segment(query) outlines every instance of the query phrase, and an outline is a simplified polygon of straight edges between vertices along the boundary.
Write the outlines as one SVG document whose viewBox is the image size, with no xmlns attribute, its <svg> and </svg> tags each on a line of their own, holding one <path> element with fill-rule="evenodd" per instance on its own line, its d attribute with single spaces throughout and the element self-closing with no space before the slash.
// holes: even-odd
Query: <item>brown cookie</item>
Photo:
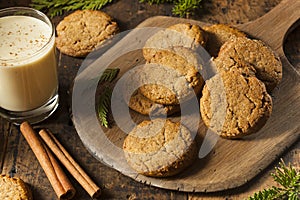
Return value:
<svg viewBox="0 0 300 200">
<path fill-rule="evenodd" d="M 13 177 L 10 177 L 6 175 L 0 175 L 0 199 L 3 200 L 32 200 L 32 193 L 31 191 L 22 179 Z"/>
<path fill-rule="evenodd" d="M 244 76 L 237 70 L 232 70 L 228 71 L 222 71 L 207 81 L 203 89 L 203 94 L 200 100 L 200 109 L 202 118 L 207 127 L 211 128 L 214 131 L 221 136 L 227 138 L 237 138 L 256 132 L 264 125 L 271 114 L 272 110 L 272 100 L 270 96 L 267 92 L 264 84 L 254 76 Z"/>
<path fill-rule="evenodd" d="M 139 91 L 136 91 L 131 97 L 128 106 L 133 110 L 141 114 L 146 115 L 158 116 L 165 115 L 171 115 L 180 111 L 180 105 L 169 105 L 157 104 L 143 96 Z"/>
<path fill-rule="evenodd" d="M 157 51 L 155 55 L 148 61 L 148 64 L 155 64 L 159 66 L 154 69 L 149 67 L 149 70 L 144 70 L 145 75 L 144 79 L 151 80 L 153 83 L 141 85 L 140 90 L 141 94 L 152 101 L 160 104 L 169 105 L 175 105 L 185 101 L 189 99 L 193 96 L 199 93 L 203 85 L 203 79 L 200 74 L 200 70 L 203 68 L 200 62 L 196 53 L 189 49 L 182 47 L 178 47 L 171 50 L 165 50 Z"/>
<path fill-rule="evenodd" d="M 234 66 L 234 63 L 240 63 L 240 65 L 245 65 L 251 66 L 252 73 L 260 80 L 265 84 L 268 92 L 272 92 L 273 89 L 278 85 L 282 78 L 282 65 L 280 60 L 278 56 L 265 44 L 259 40 L 251 39 L 244 37 L 238 37 L 224 43 L 221 48 L 218 56 L 215 60 L 216 63 L 218 63 L 217 66 L 220 70 L 227 70 Z M 245 69 L 241 68 L 240 71 L 243 73 L 248 73 L 250 69 Z"/>
<path fill-rule="evenodd" d="M 202 27 L 207 32 L 208 36 L 208 38 L 206 46 L 207 51 L 209 52 L 211 56 L 216 57 L 222 45 L 227 41 L 233 38 L 240 37 L 245 37 L 246 35 L 245 33 L 239 30 L 228 25 L 222 24 L 214 24 L 214 25 Z"/>
<path fill-rule="evenodd" d="M 207 40 L 207 36 L 201 27 L 197 25 L 188 23 L 180 23 L 178 24 L 172 25 L 168 27 L 169 30 L 173 30 L 178 32 L 188 37 L 193 39 L 193 46 L 194 44 L 197 48 L 200 45 L 205 46 L 206 40 Z"/>
<path fill-rule="evenodd" d="M 57 30 L 56 47 L 63 53 L 71 56 L 78 57 L 84 57 L 92 51 L 98 46 L 102 44 L 105 40 L 109 38 L 113 35 L 118 32 L 118 28 L 117 23 L 113 21 L 111 17 L 105 13 L 100 11 L 84 10 L 78 10 L 67 16 L 57 25 L 56 30 Z"/>
<path fill-rule="evenodd" d="M 162 119 L 157 119 L 150 121 L 143 121 L 131 131 L 124 141 L 123 148 L 126 159 L 131 167 L 139 173 L 147 176 L 162 177 L 171 176 L 177 174 L 182 171 L 194 161 L 197 155 L 197 146 L 189 130 L 178 122 L 173 122 L 167 119 L 166 121 Z"/>
<path fill-rule="evenodd" d="M 198 48 L 200 45 L 205 46 L 206 40 L 207 40 L 207 36 L 203 30 L 197 25 L 193 25 L 189 23 L 180 23 L 171 26 L 165 29 L 159 31 L 149 38 L 146 42 L 143 49 L 143 53 L 144 57 L 147 61 L 151 60 L 154 55 L 158 52 L 156 51 L 172 49 L 175 47 L 183 47 L 194 50 Z"/>
</svg>

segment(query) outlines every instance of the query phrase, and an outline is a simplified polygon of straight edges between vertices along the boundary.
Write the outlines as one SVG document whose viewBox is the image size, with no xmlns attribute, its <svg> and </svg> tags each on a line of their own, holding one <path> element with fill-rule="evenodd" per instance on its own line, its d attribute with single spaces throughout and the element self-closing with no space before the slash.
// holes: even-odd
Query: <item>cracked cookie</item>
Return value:
<svg viewBox="0 0 300 200">
<path fill-rule="evenodd" d="M 31 191 L 22 179 L 8 176 L 6 175 L 0 175 L 0 199 L 3 200 L 32 200 L 32 193 Z"/>
<path fill-rule="evenodd" d="M 180 105 L 168 105 L 158 104 L 152 101 L 145 97 L 137 90 L 131 97 L 128 106 L 133 110 L 139 113 L 144 115 L 159 116 L 164 116 L 171 115 L 180 111 Z"/>
<path fill-rule="evenodd" d="M 71 56 L 78 57 L 83 57 L 87 55 L 96 48 L 113 35 L 118 32 L 118 28 L 117 23 L 113 21 L 111 17 L 105 13 L 100 11 L 84 10 L 78 10 L 65 17 L 56 27 L 57 32 L 56 43 L 56 47 L 63 53 Z"/>
<path fill-rule="evenodd" d="M 271 114 L 272 110 L 272 100 L 270 96 L 267 92 L 264 84 L 254 76 L 245 76 L 235 69 L 227 71 L 222 71 L 207 81 L 203 89 L 203 94 L 200 100 L 200 107 L 201 115 L 205 125 L 224 138 L 237 138 L 256 132 L 264 125 Z"/>
<path fill-rule="evenodd" d="M 226 42 L 221 48 L 217 58 L 215 60 L 217 64 L 218 69 L 225 70 L 230 69 L 233 65 L 229 63 L 240 63 L 244 62 L 249 66 L 251 66 L 251 69 L 257 78 L 263 82 L 266 86 L 268 92 L 272 92 L 273 89 L 278 85 L 282 78 L 282 65 L 279 57 L 275 55 L 271 48 L 259 40 L 251 39 L 244 37 L 238 37 Z M 244 73 L 248 73 L 241 68 L 240 71 Z M 249 71 L 249 68 L 244 70 Z"/>
<path fill-rule="evenodd" d="M 206 44 L 206 48 L 208 52 L 209 52 L 211 56 L 216 57 L 222 45 L 227 41 L 233 38 L 240 37 L 246 37 L 246 34 L 243 32 L 239 30 L 228 25 L 222 24 L 216 24 L 209 26 L 205 26 L 204 25 L 203 30 L 205 30 L 208 35 L 208 39 Z"/>
<path fill-rule="evenodd" d="M 195 159 L 197 155 L 197 146 L 192 135 L 189 130 L 178 122 L 173 122 L 169 120 L 160 119 L 156 119 L 151 121 L 143 121 L 132 130 L 124 140 L 123 148 L 127 162 L 133 169 L 139 173 L 147 176 L 162 177 L 172 176 L 179 173 L 191 164 Z"/>
<path fill-rule="evenodd" d="M 161 104 L 168 105 L 175 105 L 185 101 L 189 99 L 195 95 L 197 96 L 200 91 L 202 87 L 204 82 L 202 76 L 200 75 L 200 71 L 202 68 L 201 64 L 196 53 L 189 49 L 182 47 L 178 47 L 171 50 L 165 50 L 157 51 L 155 55 L 148 61 L 148 64 L 154 64 L 160 67 L 146 69 L 143 73 L 145 73 L 144 79 L 148 81 L 149 84 L 144 84 L 139 89 L 142 95 L 154 102 Z M 142 82 L 147 83 L 147 81 Z"/>
<path fill-rule="evenodd" d="M 206 34 L 199 25 L 195 25 L 188 23 L 180 23 L 171 26 L 165 29 L 159 31 L 149 38 L 147 40 L 143 48 L 143 54 L 144 58 L 148 61 L 152 59 L 155 55 L 155 54 L 161 50 L 165 50 L 172 49 L 175 47 L 184 47 L 189 49 L 196 50 L 200 45 L 204 47 L 208 36 Z"/>
</svg>

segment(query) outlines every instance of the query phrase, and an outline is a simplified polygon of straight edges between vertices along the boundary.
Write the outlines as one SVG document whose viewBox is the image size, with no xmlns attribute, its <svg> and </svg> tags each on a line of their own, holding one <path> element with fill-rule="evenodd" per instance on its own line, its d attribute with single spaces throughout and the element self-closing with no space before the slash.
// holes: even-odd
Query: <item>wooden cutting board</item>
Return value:
<svg viewBox="0 0 300 200">
<path fill-rule="evenodd" d="M 103 86 L 91 83 L 95 78 L 94 71 L 89 69 L 95 67 L 95 62 L 88 62 L 87 67 L 80 70 L 74 84 L 72 108 L 75 127 L 82 141 L 94 156 L 102 162 L 128 176 L 138 181 L 155 186 L 168 189 L 192 192 L 206 192 L 219 191 L 237 187 L 246 183 L 256 176 L 276 159 L 291 145 L 300 138 L 300 72 L 291 66 L 284 54 L 282 45 L 287 34 L 300 18 L 300 0 L 283 0 L 280 4 L 265 15 L 255 21 L 235 26 L 247 33 L 252 37 L 260 39 L 269 45 L 279 55 L 283 65 L 283 79 L 272 95 L 274 102 L 273 113 L 265 126 L 257 133 L 239 140 L 228 140 L 219 138 L 216 144 L 207 156 L 197 159 L 185 172 L 170 178 L 151 178 L 140 175 L 133 171 L 127 164 L 121 148 L 127 131 L 113 122 L 110 128 L 101 127 L 97 117 L 95 105 L 98 99 L 96 94 L 101 93 Z M 140 50 L 127 51 L 134 42 L 139 42 L 139 36 L 133 31 L 121 38 L 102 51 L 103 55 L 97 60 L 97 65 L 103 68 L 110 67 L 120 67 L 119 79 L 129 70 L 144 62 Z M 158 16 L 148 19 L 140 24 L 137 28 L 150 27 L 166 27 L 179 22 L 188 22 L 202 26 L 207 24 L 197 21 L 179 18 Z M 130 112 L 131 119 L 124 117 L 124 123 L 138 122 L 146 118 L 134 112 Z M 197 133 L 202 143 L 206 135 L 206 129 L 200 118 L 199 126 Z M 74 95 L 89 96 L 91 94 L 92 98 L 83 98 L 79 100 L 74 100 Z"/>
</svg>

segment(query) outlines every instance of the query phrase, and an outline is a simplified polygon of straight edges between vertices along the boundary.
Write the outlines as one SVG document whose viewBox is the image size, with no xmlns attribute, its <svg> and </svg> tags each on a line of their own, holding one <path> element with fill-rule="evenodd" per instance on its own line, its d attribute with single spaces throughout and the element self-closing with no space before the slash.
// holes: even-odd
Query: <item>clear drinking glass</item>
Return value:
<svg viewBox="0 0 300 200">
<path fill-rule="evenodd" d="M 0 10 L 0 101 L 0 116 L 5 118 L 17 124 L 27 121 L 30 123 L 37 123 L 47 118 L 55 111 L 58 106 L 58 86 L 57 65 L 55 53 L 55 29 L 48 17 L 41 12 L 31 8 L 21 7 L 12 7 Z"/>
</svg>

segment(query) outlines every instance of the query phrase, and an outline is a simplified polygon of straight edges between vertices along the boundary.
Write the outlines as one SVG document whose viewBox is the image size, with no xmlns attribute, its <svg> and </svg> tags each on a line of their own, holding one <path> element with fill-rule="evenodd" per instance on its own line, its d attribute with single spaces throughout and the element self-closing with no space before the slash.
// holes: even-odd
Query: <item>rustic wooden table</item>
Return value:
<svg viewBox="0 0 300 200">
<path fill-rule="evenodd" d="M 101 199 L 215 199 L 243 199 L 257 191 L 275 184 L 269 174 L 280 159 L 277 160 L 252 180 L 246 184 L 236 189 L 214 193 L 187 193 L 162 189 L 147 185 L 137 182 L 106 166 L 93 157 L 84 146 L 78 136 L 70 118 L 70 109 L 71 103 L 70 91 L 72 86 L 72 82 L 83 60 L 67 56 L 62 54 L 57 54 L 58 59 L 60 106 L 53 116 L 34 127 L 45 127 L 51 129 L 58 139 L 92 178 L 102 189 Z M 24 138 L 21 134 L 18 127 L 10 123 L 3 119 L 0 119 L 0 173 L 20 177 L 29 184 L 33 192 L 34 199 L 43 200 L 57 199 L 57 198 L 46 176 Z M 233 1 L 213 0 L 203 0 L 202 7 L 192 18 L 198 20 L 211 23 L 224 23 L 235 24 L 244 23 L 255 19 L 261 16 L 270 10 L 280 2 L 280 0 L 237 0 Z M 140 3 L 136 0 L 118 0 L 102 9 L 115 18 L 119 24 L 121 31 L 129 30 L 135 27 L 144 20 L 152 16 L 159 15 L 171 15 L 171 5 L 157 5 L 149 6 L 148 4 Z M 298 73 L 300 73 L 300 27 L 296 27 L 287 37 L 284 46 L 285 52 L 287 57 Z M 282 157 L 287 163 L 289 162 L 296 167 L 300 168 L 300 140 L 287 149 L 283 155 L 278 155 L 278 158 Z M 76 195 L 73 199 L 91 199 L 88 195 L 80 186 L 71 175 L 67 173 L 75 187 L 77 191 Z M 29 6 L 30 0 L 8 0 L 0 3 L 0 8 L 15 6 Z M 55 25 L 61 20 L 63 16 L 52 18 Z"/>
</svg>

